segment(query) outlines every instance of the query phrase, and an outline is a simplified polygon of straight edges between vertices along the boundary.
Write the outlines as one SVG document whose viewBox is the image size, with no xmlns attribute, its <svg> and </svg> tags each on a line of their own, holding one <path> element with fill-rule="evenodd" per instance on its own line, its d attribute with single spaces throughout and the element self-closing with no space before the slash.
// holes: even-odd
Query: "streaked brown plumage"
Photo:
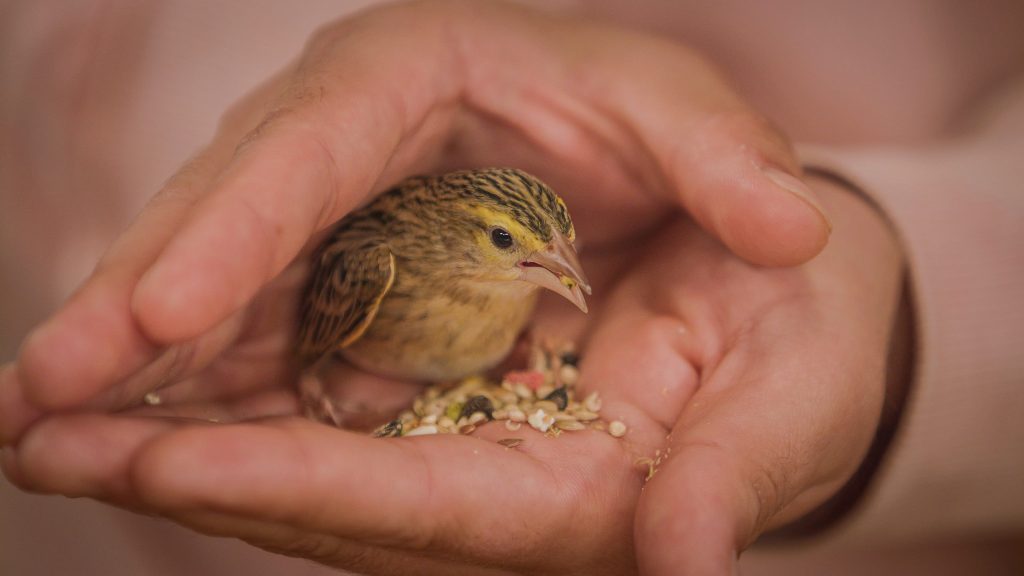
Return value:
<svg viewBox="0 0 1024 576">
<path fill-rule="evenodd" d="M 302 304 L 298 351 L 308 365 L 335 349 L 356 366 L 383 375 L 427 381 L 452 380 L 488 369 L 502 360 L 509 352 L 532 312 L 538 285 L 552 289 L 586 310 L 582 292 L 590 289 L 571 244 L 576 234 L 564 204 L 549 188 L 534 177 L 515 169 L 484 169 L 408 179 L 342 220 L 314 256 L 313 270 Z"/>
</svg>

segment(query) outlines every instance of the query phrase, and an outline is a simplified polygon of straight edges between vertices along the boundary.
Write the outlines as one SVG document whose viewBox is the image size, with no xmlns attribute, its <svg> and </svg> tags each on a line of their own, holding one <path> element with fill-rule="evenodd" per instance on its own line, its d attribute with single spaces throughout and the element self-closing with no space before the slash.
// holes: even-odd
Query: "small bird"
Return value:
<svg viewBox="0 0 1024 576">
<path fill-rule="evenodd" d="M 302 302 L 298 342 L 299 355 L 307 366 L 336 351 L 355 366 L 380 375 L 429 382 L 452 381 L 490 369 L 507 357 L 532 313 L 539 286 L 556 292 L 586 312 L 585 294 L 591 291 L 574 247 L 575 231 L 564 202 L 538 179 L 517 169 L 494 168 L 453 172 L 441 176 L 411 177 L 340 221 L 314 255 L 313 268 Z"/>
</svg>

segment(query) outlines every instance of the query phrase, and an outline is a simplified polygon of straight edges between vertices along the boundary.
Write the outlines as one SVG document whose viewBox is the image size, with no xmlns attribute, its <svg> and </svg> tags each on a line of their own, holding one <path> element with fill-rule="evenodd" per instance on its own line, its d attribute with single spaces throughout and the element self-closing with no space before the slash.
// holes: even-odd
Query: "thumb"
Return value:
<svg viewBox="0 0 1024 576">
<path fill-rule="evenodd" d="M 655 576 L 684 574 L 688 576 L 725 576 L 738 573 L 738 555 L 762 531 L 774 512 L 788 496 L 785 482 L 776 482 L 776 476 L 763 471 L 754 473 L 720 445 L 712 442 L 706 444 L 696 443 L 673 449 L 646 486 L 638 506 L 635 536 L 640 573 Z"/>
<path fill-rule="evenodd" d="M 604 42 L 595 58 L 604 65 L 594 67 L 597 87 L 590 90 L 603 110 L 612 110 L 632 131 L 640 148 L 650 154 L 672 201 L 681 205 L 705 229 L 741 257 L 757 265 L 786 266 L 802 263 L 821 252 L 828 240 L 832 225 L 815 193 L 802 180 L 800 164 L 787 137 L 743 99 L 713 65 L 686 47 L 666 40 L 622 32 L 626 37 L 619 43 Z M 642 51 L 648 58 L 639 63 L 623 45 Z"/>
</svg>

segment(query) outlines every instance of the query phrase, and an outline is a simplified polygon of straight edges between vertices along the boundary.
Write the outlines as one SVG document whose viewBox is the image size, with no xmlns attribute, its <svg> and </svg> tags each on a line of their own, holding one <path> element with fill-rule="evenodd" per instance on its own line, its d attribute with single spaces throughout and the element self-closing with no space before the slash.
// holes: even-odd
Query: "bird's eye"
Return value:
<svg viewBox="0 0 1024 576">
<path fill-rule="evenodd" d="M 497 247 L 503 249 L 511 247 L 513 243 L 513 239 L 510 233 L 501 227 L 492 229 L 490 235 L 492 243 Z"/>
</svg>

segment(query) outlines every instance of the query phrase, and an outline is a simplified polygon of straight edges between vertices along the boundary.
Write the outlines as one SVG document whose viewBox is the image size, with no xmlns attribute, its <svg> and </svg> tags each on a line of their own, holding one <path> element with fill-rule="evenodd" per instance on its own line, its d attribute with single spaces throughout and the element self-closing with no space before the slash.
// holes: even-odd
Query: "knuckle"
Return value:
<svg viewBox="0 0 1024 576">
<path fill-rule="evenodd" d="M 752 532 L 755 537 L 765 531 L 771 520 L 791 503 L 796 495 L 796 482 L 790 471 L 794 465 L 794 458 L 789 455 L 782 455 L 765 462 L 751 462 L 749 469 L 750 478 L 749 485 L 756 510 Z"/>
</svg>

